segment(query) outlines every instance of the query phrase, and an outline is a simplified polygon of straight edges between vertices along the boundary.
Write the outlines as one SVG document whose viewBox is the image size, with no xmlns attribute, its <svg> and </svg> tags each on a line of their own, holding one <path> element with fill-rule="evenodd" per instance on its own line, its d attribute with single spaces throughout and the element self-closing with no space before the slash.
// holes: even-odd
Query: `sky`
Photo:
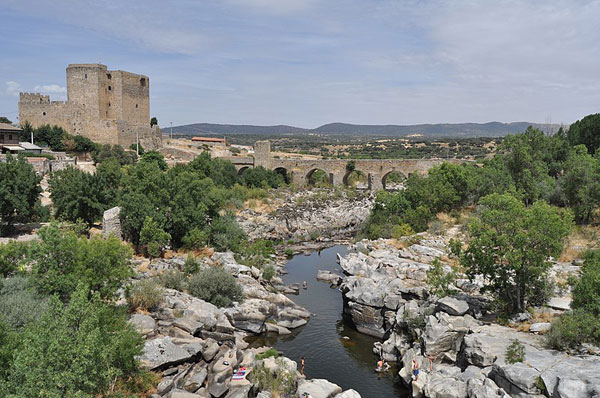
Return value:
<svg viewBox="0 0 600 398">
<path fill-rule="evenodd" d="M 528 121 L 538 123 L 570 123 L 600 109 L 600 1 L 556 0 L 505 1 L 501 0 L 460 1 L 340 0 L 53 0 L 0 0 L 0 46 L 3 56 L 0 65 L 0 114 L 16 122 L 19 91 L 47 93 L 54 100 L 66 100 L 65 67 L 70 63 L 103 63 L 111 70 L 124 70 L 150 76 L 151 115 L 157 117 L 162 127 L 199 122 L 266 125 L 287 124 L 311 129 L 325 123 L 396 124 Z"/>
</svg>

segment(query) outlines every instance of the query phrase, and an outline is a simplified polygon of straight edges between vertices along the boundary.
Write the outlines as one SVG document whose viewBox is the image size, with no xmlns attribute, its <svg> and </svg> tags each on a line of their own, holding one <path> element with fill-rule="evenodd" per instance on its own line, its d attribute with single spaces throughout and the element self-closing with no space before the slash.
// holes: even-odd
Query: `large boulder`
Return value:
<svg viewBox="0 0 600 398">
<path fill-rule="evenodd" d="M 341 281 L 341 276 L 333 272 L 324 270 L 320 270 L 317 272 L 316 279 L 319 281 L 327 282 L 336 285 Z"/>
<path fill-rule="evenodd" d="M 433 316 L 427 316 L 426 321 L 425 330 L 422 337 L 426 354 L 436 357 L 446 353 L 451 353 L 456 354 L 460 349 L 464 336 L 470 331 L 471 327 L 477 326 L 477 322 L 469 315 L 461 316 L 451 316 L 444 312 L 440 312 Z"/>
<path fill-rule="evenodd" d="M 163 369 L 188 361 L 193 357 L 188 351 L 181 347 L 174 344 L 170 337 L 162 337 L 146 341 L 142 353 L 138 358 L 142 365 L 152 370 Z"/>
<path fill-rule="evenodd" d="M 129 318 L 129 323 L 132 324 L 137 331 L 144 336 L 151 335 L 156 331 L 156 322 L 151 316 L 143 314 L 134 314 Z"/>
<path fill-rule="evenodd" d="M 310 380 L 306 380 L 300 381 L 297 390 L 297 397 L 302 398 L 306 392 L 312 398 L 332 398 L 341 393 L 342 389 L 338 386 L 324 379 L 314 379 Z"/>
<path fill-rule="evenodd" d="M 455 316 L 461 316 L 467 313 L 469 309 L 469 305 L 466 301 L 460 300 L 450 296 L 446 296 L 437 301 L 437 309 L 440 311 L 446 312 L 447 314 Z"/>
<path fill-rule="evenodd" d="M 539 380 L 540 380 L 540 372 L 536 369 L 524 363 L 519 362 L 512 364 L 494 364 L 492 373 L 490 375 L 497 385 L 502 388 L 510 394 L 519 396 L 526 395 L 526 396 L 540 394 L 541 392 Z"/>
<path fill-rule="evenodd" d="M 385 334 L 384 323 L 384 319 L 381 308 L 377 308 L 350 301 L 345 311 L 349 313 L 354 324 L 359 332 L 379 338 L 383 338 Z"/>
</svg>

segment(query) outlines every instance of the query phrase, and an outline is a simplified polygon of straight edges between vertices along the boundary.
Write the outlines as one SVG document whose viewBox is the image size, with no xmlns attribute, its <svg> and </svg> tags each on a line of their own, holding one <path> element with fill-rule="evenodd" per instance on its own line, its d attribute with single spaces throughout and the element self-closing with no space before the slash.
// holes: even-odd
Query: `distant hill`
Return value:
<svg viewBox="0 0 600 398">
<path fill-rule="evenodd" d="M 270 126 L 238 125 L 199 123 L 173 127 L 173 133 L 196 136 L 203 135 L 237 135 L 241 134 L 262 135 L 288 135 L 311 134 L 336 135 L 395 136 L 399 137 L 413 135 L 421 135 L 425 137 L 499 137 L 509 134 L 523 132 L 530 125 L 545 130 L 558 131 L 558 125 L 542 125 L 534 123 L 524 122 L 503 123 L 499 122 L 491 122 L 487 123 L 431 124 L 407 125 L 358 125 L 342 123 L 332 123 L 323 125 L 314 129 L 307 129 L 284 125 Z M 166 127 L 163 132 L 170 131 Z"/>
</svg>

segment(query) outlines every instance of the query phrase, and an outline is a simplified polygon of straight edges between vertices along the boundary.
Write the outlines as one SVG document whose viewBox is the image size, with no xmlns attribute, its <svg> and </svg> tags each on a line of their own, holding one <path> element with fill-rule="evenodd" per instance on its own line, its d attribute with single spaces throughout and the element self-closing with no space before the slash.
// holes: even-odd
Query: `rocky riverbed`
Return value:
<svg viewBox="0 0 600 398">
<path fill-rule="evenodd" d="M 270 198 L 268 205 L 254 208 L 248 208 L 240 212 L 237 218 L 240 225 L 251 239 L 293 240 L 302 242 L 313 240 L 317 238 L 333 238 L 338 239 L 355 235 L 363 222 L 368 216 L 373 203 L 374 197 L 368 193 L 335 189 L 315 189 L 317 190 L 295 192 L 287 191 L 280 192 L 278 197 Z"/>
<path fill-rule="evenodd" d="M 231 398 L 254 397 L 267 398 L 272 396 L 268 391 L 264 391 L 247 379 L 235 380 L 234 375 L 239 369 L 255 370 L 263 367 L 274 375 L 283 373 L 292 381 L 294 395 L 302 396 L 306 393 L 315 398 L 322 397 L 355 398 L 361 396 L 353 390 L 343 391 L 339 386 L 322 379 L 307 380 L 301 373 L 297 363 L 286 357 L 257 359 L 268 347 L 249 348 L 244 338 L 269 331 L 287 335 L 290 330 L 306 324 L 311 314 L 282 293 L 291 287 L 282 285 L 276 276 L 271 284 L 263 280 L 261 270 L 236 263 L 232 253 L 215 253 L 202 260 L 202 267 L 223 267 L 236 277 L 243 290 L 245 300 L 228 308 L 220 308 L 180 291 L 169 289 L 164 289 L 160 305 L 148 314 L 132 314 L 130 321 L 145 338 L 143 353 L 139 358 L 144 367 L 163 375 L 152 398 L 164 397 L 175 398 L 200 398 L 223 397 Z M 139 276 L 143 278 L 157 275 L 163 272 L 183 267 L 185 259 L 176 257 L 166 260 L 160 259 L 149 262 L 138 260 Z"/>
<path fill-rule="evenodd" d="M 434 295 L 427 284 L 427 273 L 434 258 L 447 259 L 446 241 L 422 233 L 418 243 L 399 245 L 384 240 L 359 242 L 350 248 L 350 253 L 338 259 L 344 273 L 340 285 L 345 301 L 345 311 L 359 331 L 381 338 L 382 342 L 373 347 L 374 352 L 387 361 L 397 361 L 401 367 L 400 375 L 405 384 L 411 388 L 413 397 L 447 398 L 522 397 L 547 397 L 568 398 L 600 397 L 600 349 L 589 346 L 587 351 L 569 354 L 548 349 L 541 334 L 550 326 L 545 322 L 533 322 L 529 313 L 521 315 L 511 321 L 513 328 L 488 322 L 490 314 L 487 297 L 479 293 L 482 282 L 458 279 L 453 287 L 453 295 L 440 298 Z M 568 308 L 569 297 L 554 297 L 546 307 L 534 309 L 534 315 L 551 314 Z M 506 348 L 515 340 L 519 340 L 525 348 L 525 361 L 511 364 L 506 359 Z M 554 276 L 578 272 L 577 266 L 556 263 L 553 269 Z M 412 360 L 419 364 L 420 373 L 417 378 L 412 377 Z"/>
</svg>

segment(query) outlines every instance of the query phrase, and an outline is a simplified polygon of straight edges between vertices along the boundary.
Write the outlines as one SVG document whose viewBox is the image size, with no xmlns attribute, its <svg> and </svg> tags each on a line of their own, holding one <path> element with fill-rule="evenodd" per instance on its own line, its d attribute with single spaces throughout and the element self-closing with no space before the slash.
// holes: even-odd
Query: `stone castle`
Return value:
<svg viewBox="0 0 600 398">
<path fill-rule="evenodd" d="M 149 77 L 119 70 L 109 71 L 104 64 L 71 64 L 66 68 L 67 84 L 67 101 L 50 101 L 50 96 L 37 93 L 20 93 L 19 108 L 19 118 L 22 123 L 29 122 L 34 128 L 46 124 L 61 126 L 71 134 L 85 136 L 98 143 L 105 144 L 118 144 L 126 148 L 135 143 L 138 136 L 142 147 L 151 149 L 161 147 L 161 134 L 158 126 L 150 127 L 149 92 Z"/>
</svg>

